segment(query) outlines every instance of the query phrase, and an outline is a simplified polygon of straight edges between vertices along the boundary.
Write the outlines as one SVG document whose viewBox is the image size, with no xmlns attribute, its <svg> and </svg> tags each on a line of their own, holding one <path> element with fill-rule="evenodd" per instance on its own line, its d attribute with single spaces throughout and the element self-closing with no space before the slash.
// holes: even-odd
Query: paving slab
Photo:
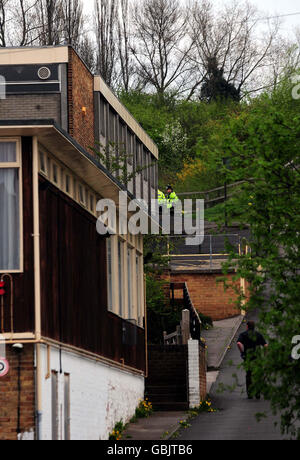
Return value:
<svg viewBox="0 0 300 460">
<path fill-rule="evenodd" d="M 244 316 L 240 315 L 233 318 L 213 322 L 213 328 L 202 332 L 202 337 L 205 339 L 207 347 L 207 365 L 209 370 L 217 370 L 219 369 L 236 333 L 240 327 L 244 320 Z"/>
<path fill-rule="evenodd" d="M 207 394 L 210 394 L 213 384 L 215 383 L 218 377 L 219 373 L 219 371 L 209 371 L 211 372 L 207 372 L 207 379 L 206 377 L 207 383 Z"/>
<path fill-rule="evenodd" d="M 200 440 L 279 440 L 287 438 L 281 434 L 280 427 L 275 424 L 279 422 L 279 416 L 273 416 L 269 402 L 263 399 L 259 400 L 248 400 L 246 392 L 245 377 L 245 371 L 239 367 L 242 361 L 236 343 L 239 333 L 245 330 L 245 325 L 242 325 L 234 337 L 234 346 L 231 347 L 222 363 L 218 377 L 212 388 L 210 395 L 214 409 L 218 411 L 214 413 L 205 413 L 201 414 L 191 422 L 191 426 L 187 429 L 180 432 L 179 441 Z M 256 416 L 258 413 L 267 415 L 258 422 Z"/>
<path fill-rule="evenodd" d="M 179 426 L 179 422 L 182 420 L 186 420 L 187 416 L 187 412 L 154 412 L 152 416 L 144 419 L 140 419 L 135 423 L 130 424 L 127 430 L 123 433 L 122 440 L 139 440 L 148 441 L 146 440 L 157 441 L 167 439 L 177 430 Z"/>
</svg>

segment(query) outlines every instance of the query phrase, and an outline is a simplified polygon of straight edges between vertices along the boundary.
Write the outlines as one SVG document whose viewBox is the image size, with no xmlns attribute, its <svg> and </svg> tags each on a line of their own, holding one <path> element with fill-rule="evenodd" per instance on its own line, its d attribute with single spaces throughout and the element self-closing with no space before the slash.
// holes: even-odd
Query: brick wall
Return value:
<svg viewBox="0 0 300 460">
<path fill-rule="evenodd" d="M 221 274 L 201 273 L 189 273 L 183 274 L 171 273 L 171 282 L 178 283 L 186 282 L 188 287 L 191 299 L 196 309 L 203 314 L 210 317 L 214 320 L 219 320 L 233 317 L 241 313 L 236 307 L 235 302 L 237 299 L 237 293 L 232 289 L 224 290 L 223 282 L 217 283 L 217 279 L 221 277 Z M 228 279 L 231 280 L 234 275 L 228 275 Z M 239 286 L 240 282 L 236 282 L 236 285 Z"/>
<path fill-rule="evenodd" d="M 163 346 L 157 345 L 148 345 L 148 377 L 146 380 L 146 395 L 150 400 L 156 410 L 187 410 L 189 397 L 188 392 L 188 345 Z"/>
<path fill-rule="evenodd" d="M 60 125 L 61 102 L 59 94 L 33 94 L 29 95 L 8 95 L 6 99 L 0 101 L 0 120 L 26 120 L 53 119 Z"/>
<path fill-rule="evenodd" d="M 10 365 L 10 370 L 7 376 L 0 379 L 0 440 L 17 440 L 17 422 L 18 400 L 18 359 L 10 344 L 6 349 L 6 356 Z M 21 433 L 20 438 L 28 438 L 33 437 L 35 422 L 35 390 L 34 367 L 34 350 L 33 345 L 25 345 L 21 357 L 21 394 L 20 417 L 20 423 Z"/>
<path fill-rule="evenodd" d="M 89 71 L 73 49 L 69 48 L 68 81 L 68 97 L 69 119 L 69 133 L 76 141 L 90 153 L 92 153 L 89 147 L 94 145 L 94 126 L 95 122 L 94 115 L 94 77 Z M 82 108 L 86 106 L 86 115 L 83 115 Z"/>
</svg>

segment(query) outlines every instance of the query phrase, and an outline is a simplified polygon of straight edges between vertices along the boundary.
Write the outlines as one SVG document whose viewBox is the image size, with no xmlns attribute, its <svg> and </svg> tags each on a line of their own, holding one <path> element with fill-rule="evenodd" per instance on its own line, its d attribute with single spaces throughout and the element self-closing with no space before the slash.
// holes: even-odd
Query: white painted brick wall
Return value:
<svg viewBox="0 0 300 460">
<path fill-rule="evenodd" d="M 200 405 L 200 379 L 199 346 L 199 341 L 190 339 L 188 342 L 188 361 L 189 383 L 189 407 L 194 408 Z"/>
<path fill-rule="evenodd" d="M 144 377 L 104 364 L 68 351 L 62 351 L 62 372 L 60 376 L 59 349 L 51 348 L 50 370 L 58 372 L 59 439 L 64 439 L 64 374 L 70 374 L 70 384 L 71 440 L 106 440 L 117 422 L 121 420 L 125 423 L 133 416 L 140 399 L 144 398 Z M 42 399 L 43 403 L 42 420 L 42 440 L 51 440 L 52 434 L 52 419 L 51 414 L 52 402 L 51 378 L 46 380 L 47 370 L 47 348 L 42 346 Z"/>
</svg>

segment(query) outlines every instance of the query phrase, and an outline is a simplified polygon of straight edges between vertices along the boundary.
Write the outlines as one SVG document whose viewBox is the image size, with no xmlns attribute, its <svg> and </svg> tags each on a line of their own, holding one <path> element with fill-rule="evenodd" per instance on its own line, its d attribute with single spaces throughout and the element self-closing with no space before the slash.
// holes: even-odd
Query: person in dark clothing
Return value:
<svg viewBox="0 0 300 460">
<path fill-rule="evenodd" d="M 250 356 L 250 359 L 253 360 L 255 359 L 255 352 L 258 347 L 263 347 L 267 348 L 268 345 L 264 338 L 260 333 L 255 330 L 255 322 L 249 320 L 247 324 L 247 329 L 245 332 L 241 333 L 237 341 L 237 345 L 241 353 L 242 360 L 246 360 L 247 356 Z M 246 385 L 248 397 L 250 399 L 252 399 L 251 389 L 252 381 L 252 373 L 249 369 L 246 374 Z M 260 395 L 258 392 L 255 397 L 260 400 Z"/>
</svg>

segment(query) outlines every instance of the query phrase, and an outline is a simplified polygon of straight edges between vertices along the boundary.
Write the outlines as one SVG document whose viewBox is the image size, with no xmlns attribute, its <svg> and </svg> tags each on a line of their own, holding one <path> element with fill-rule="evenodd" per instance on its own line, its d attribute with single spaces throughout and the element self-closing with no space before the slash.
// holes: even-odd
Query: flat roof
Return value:
<svg viewBox="0 0 300 460">
<path fill-rule="evenodd" d="M 22 47 L 0 48 L 0 65 L 21 65 L 40 64 L 44 64 L 67 63 L 69 59 L 68 54 L 68 46 L 54 46 L 52 47 Z"/>
<path fill-rule="evenodd" d="M 108 102 L 140 140 L 148 149 L 157 160 L 159 156 L 158 147 L 133 116 L 120 101 L 111 89 L 100 75 L 93 75 L 88 68 L 75 49 L 69 45 L 60 45 L 62 46 L 30 47 L 20 47 L 0 48 L 0 65 L 22 65 L 55 64 L 69 63 L 69 48 L 73 50 L 94 78 L 94 91 L 102 94 Z"/>
</svg>

